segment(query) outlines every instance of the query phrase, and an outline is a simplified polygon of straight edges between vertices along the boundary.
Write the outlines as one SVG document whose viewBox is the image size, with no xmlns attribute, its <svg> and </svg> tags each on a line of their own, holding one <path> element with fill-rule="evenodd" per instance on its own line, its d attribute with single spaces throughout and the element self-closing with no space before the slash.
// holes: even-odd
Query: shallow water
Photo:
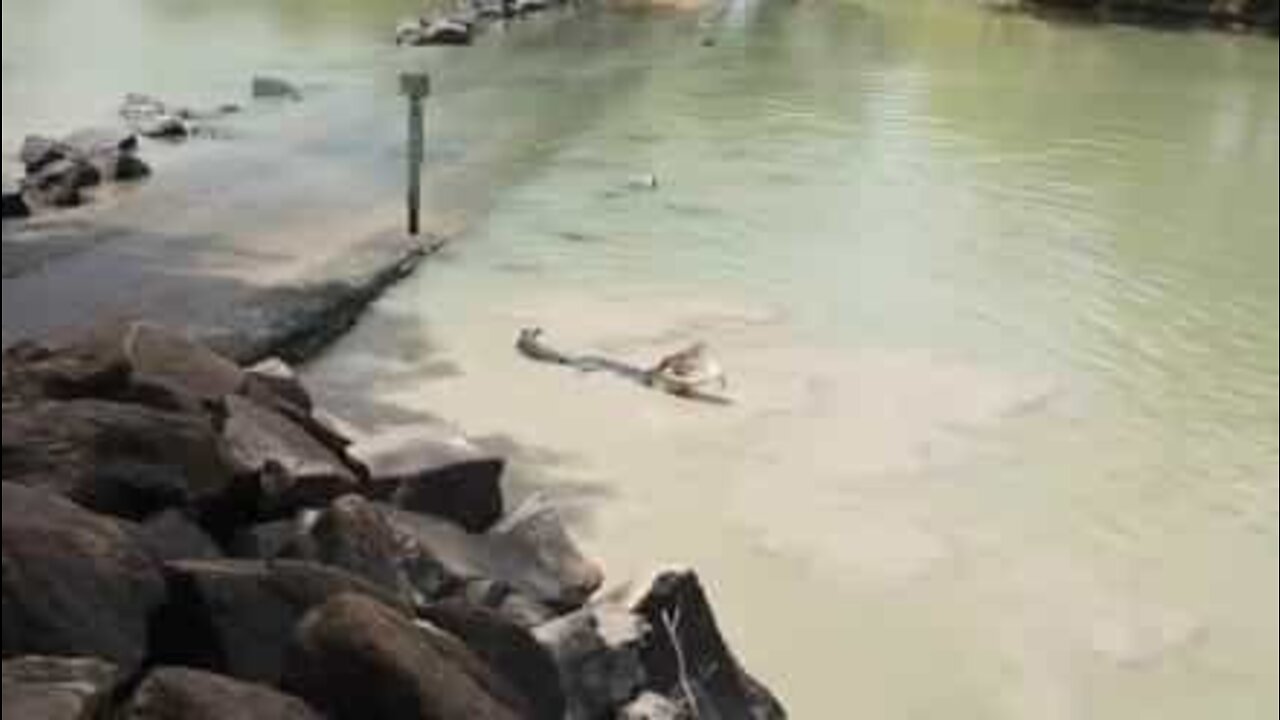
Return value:
<svg viewBox="0 0 1280 720">
<path fill-rule="evenodd" d="M 248 49 L 220 60 L 169 48 L 173 65 L 101 89 L 103 112 L 127 89 L 224 94 L 255 69 L 281 69 L 316 85 L 316 98 L 287 127 L 315 126 L 314 141 L 288 144 L 371 198 L 396 191 L 399 126 L 394 70 L 424 64 L 441 88 L 431 105 L 428 202 L 435 222 L 463 232 L 444 258 L 398 289 L 309 373 L 333 405 L 370 430 L 440 415 L 515 456 L 511 485 L 561 497 L 580 537 L 621 578 L 665 561 L 694 564 L 708 581 L 732 644 L 800 718 L 1264 718 L 1277 714 L 1278 415 L 1278 58 L 1273 40 L 1053 25 L 946 2 L 765 2 L 699 16 L 592 14 L 541 19 L 462 52 L 390 52 L 383 43 L 394 1 L 345 12 L 340 3 L 144 3 L 113 0 L 166 30 L 244 32 Z M 510 348 L 518 327 L 539 324 L 554 345 L 644 364 L 694 338 L 709 342 L 730 374 L 733 406 L 682 403 L 602 373 L 586 375 L 527 362 Z M 10 107 L 58 107 L 59 86 L 15 89 L 24 57 L 11 46 L 11 9 L 61 5 L 5 1 L 5 147 L 43 116 Z M 273 118 L 250 121 L 247 134 L 270 138 Z M 310 186 L 322 198 L 342 196 L 338 180 Z M 657 189 L 633 188 L 630 177 L 656 173 Z"/>
</svg>

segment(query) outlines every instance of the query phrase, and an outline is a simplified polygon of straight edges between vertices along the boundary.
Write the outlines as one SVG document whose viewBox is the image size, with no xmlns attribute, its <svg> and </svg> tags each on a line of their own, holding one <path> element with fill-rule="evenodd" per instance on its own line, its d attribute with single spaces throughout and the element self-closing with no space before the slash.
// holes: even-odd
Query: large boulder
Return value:
<svg viewBox="0 0 1280 720">
<path fill-rule="evenodd" d="M 230 555 L 237 558 L 270 560 L 279 558 L 288 559 L 316 558 L 318 554 L 313 547 L 311 531 L 320 515 L 319 511 L 307 510 L 285 519 L 247 525 L 239 528 L 231 535 L 226 544 Z"/>
<path fill-rule="evenodd" d="M 478 533 L 490 529 L 503 515 L 503 496 L 500 481 L 506 462 L 500 457 L 484 453 L 460 436 L 433 436 L 424 432 L 412 434 L 389 434 L 358 442 L 349 449 L 350 456 L 367 468 L 374 493 L 405 510 L 449 519 L 468 531 Z"/>
<path fill-rule="evenodd" d="M 494 611 L 517 626 L 530 629 L 549 621 L 556 616 L 551 609 L 514 589 L 505 582 L 484 578 L 479 578 L 466 581 L 455 595 L 468 603 Z"/>
<path fill-rule="evenodd" d="M 449 522 L 433 517 L 382 506 L 390 523 L 400 537 L 411 579 L 420 593 L 427 598 L 439 597 L 468 581 L 483 579 L 497 580 L 539 603 L 558 609 L 566 610 L 581 606 L 600 585 L 602 576 L 598 569 L 588 572 L 581 569 L 589 565 L 580 555 L 571 555 L 566 562 L 555 562 L 562 554 L 537 547 L 535 537 L 519 534 L 472 534 Z"/>
<path fill-rule="evenodd" d="M 95 167 L 104 179 L 110 181 L 123 182 L 140 180 L 150 176 L 151 170 L 150 166 L 134 154 L 117 152 L 99 154 L 90 159 L 90 163 Z"/>
<path fill-rule="evenodd" d="M 117 668 L 106 661 L 90 658 L 46 657 L 30 656 L 3 661 L 3 717 L 15 720 L 92 720 L 98 717 L 120 679 Z"/>
<path fill-rule="evenodd" d="M 65 159 L 67 155 L 67 149 L 56 139 L 38 135 L 30 135 L 25 138 L 20 150 L 19 158 L 28 174 L 36 173 L 45 166 L 55 161 Z"/>
<path fill-rule="evenodd" d="M 231 456 L 242 469 L 258 473 L 262 477 L 264 513 L 289 513 L 301 507 L 322 507 L 342 495 L 359 491 L 361 484 L 353 469 L 337 454 L 288 417 L 243 397 L 231 395 L 225 401 L 227 415 L 223 428 L 223 436 Z"/>
<path fill-rule="evenodd" d="M 321 716 L 300 699 L 286 695 L 266 686 L 244 682 L 194 669 L 174 667 L 162 667 L 151 671 L 114 716 L 120 720 L 288 720 L 321 720 Z"/>
<path fill-rule="evenodd" d="M 60 144 L 67 157 L 75 157 L 87 159 L 97 154 L 118 152 L 131 153 L 138 149 L 138 139 L 133 133 L 112 128 L 92 128 L 74 132 L 61 140 Z"/>
<path fill-rule="evenodd" d="M 246 369 L 242 394 L 260 404 L 279 410 L 284 408 L 296 413 L 311 413 L 314 409 L 314 404 L 310 394 L 292 367 L 279 358 L 268 358 Z"/>
<path fill-rule="evenodd" d="M 338 594 L 355 593 L 376 597 L 402 615 L 410 615 L 410 609 L 398 598 L 364 580 L 341 570 L 313 563 L 281 560 L 270 562 L 236 560 L 170 562 L 165 567 L 169 588 L 169 601 L 156 613 L 152 647 L 157 662 L 200 668 L 254 682 L 276 684 L 281 676 L 285 652 L 298 622 L 309 611 Z"/>
<path fill-rule="evenodd" d="M 3 208 L 2 219 L 6 220 L 30 217 L 31 212 L 21 191 L 16 185 L 12 184 L 7 174 L 3 179 Z"/>
<path fill-rule="evenodd" d="M 558 604 L 562 607 L 575 607 L 585 601 L 603 582 L 605 573 L 599 564 L 583 555 L 569 534 L 556 507 L 545 496 L 534 496 L 520 506 L 490 531 L 490 535 L 500 547 L 525 549 L 533 554 L 533 565 L 556 579 L 566 594 Z"/>
<path fill-rule="evenodd" d="M 41 400 L 104 399 L 120 398 L 127 391 L 130 370 L 127 360 L 116 344 L 87 341 L 60 347 L 49 347 L 24 340 L 4 350 L 3 373 L 3 397 L 6 402 L 32 402 Z"/>
<path fill-rule="evenodd" d="M 202 507 L 213 503 L 231 488 L 232 474 L 208 418 L 161 411 L 139 405 L 93 400 L 7 404 L 3 416 L 3 478 L 7 481 L 50 488 L 95 511 L 132 519 L 140 519 L 165 508 L 179 506 Z"/>
<path fill-rule="evenodd" d="M 222 558 L 223 554 L 219 546 L 198 523 L 178 509 L 169 509 L 161 512 L 143 521 L 138 530 L 140 540 L 156 559 L 161 561 L 196 560 L 206 560 Z"/>
<path fill-rule="evenodd" d="M 514 690 L 453 637 L 427 624 L 416 624 L 395 611 L 365 596 L 341 595 L 320 606 L 302 622 L 290 652 L 283 688 L 305 699 L 334 720 L 513 720 L 530 717 L 525 703 Z"/>
<path fill-rule="evenodd" d="M 696 573 L 685 569 L 670 569 L 658 573 L 631 602 L 631 609 L 646 620 L 652 628 L 643 646 L 642 659 L 649 679 L 648 687 L 670 697 L 680 697 L 697 705 L 694 717 L 717 719 L 784 720 L 786 713 L 779 701 L 764 687 L 744 671 L 722 637 L 709 602 Z"/>
<path fill-rule="evenodd" d="M 535 637 L 551 653 L 557 664 L 568 705 L 567 720 L 590 720 L 612 716 L 613 712 L 635 697 L 646 685 L 647 677 L 640 653 L 650 629 L 642 619 L 624 609 L 610 605 L 599 605 L 584 608 L 554 620 L 534 630 Z"/>
<path fill-rule="evenodd" d="M 148 647 L 148 619 L 165 598 L 165 587 L 160 568 L 125 525 L 87 511 L 65 499 L 46 492 L 4 482 L 3 487 L 3 653 L 6 658 L 21 655 L 86 656 L 110 660 L 127 672 L 142 662 Z"/>
<path fill-rule="evenodd" d="M 472 652 L 508 681 L 529 701 L 530 720 L 563 720 L 566 710 L 566 701 L 561 689 L 557 666 L 548 651 L 542 647 L 528 630 L 515 624 L 493 611 L 456 599 L 451 599 L 423 608 L 420 612 L 421 617 L 463 641 Z"/>
<path fill-rule="evenodd" d="M 182 334 L 155 324 L 143 322 L 132 322 L 121 327 L 118 338 L 110 338 L 120 344 L 121 352 L 131 371 L 130 382 L 138 393 L 150 389 L 162 390 L 204 403 L 215 403 L 228 395 L 238 392 L 245 382 L 245 374 L 236 365 Z"/>
<path fill-rule="evenodd" d="M 413 589 L 401 566 L 399 540 L 383 513 L 360 496 L 350 495 L 338 499 L 319 515 L 310 529 L 308 550 L 320 562 L 340 568 L 359 576 L 409 601 L 413 600 Z"/>
<path fill-rule="evenodd" d="M 83 190 L 97 185 L 101 182 L 102 174 L 94 165 L 86 160 L 77 158 L 63 158 L 42 165 L 39 170 L 26 176 L 23 181 L 24 196 L 35 204 L 49 207 L 66 208 L 78 206 L 83 202 Z"/>
<path fill-rule="evenodd" d="M 220 403 L 223 396 L 240 391 L 245 376 L 238 367 L 182 334 L 151 323 L 132 321 L 103 323 L 67 343 L 52 346 L 24 343 L 5 351 L 5 399 L 107 399 L 141 403 L 169 410 L 202 411 L 210 404 Z"/>
<path fill-rule="evenodd" d="M 49 206 L 66 207 L 77 205 L 81 202 L 81 190 L 97 184 L 103 180 L 133 180 L 148 176 L 150 168 L 135 155 L 138 147 L 137 137 L 132 133 L 107 128 L 76 131 L 62 140 L 30 135 L 24 142 L 20 155 L 26 170 L 25 189 L 35 202 Z"/>
</svg>

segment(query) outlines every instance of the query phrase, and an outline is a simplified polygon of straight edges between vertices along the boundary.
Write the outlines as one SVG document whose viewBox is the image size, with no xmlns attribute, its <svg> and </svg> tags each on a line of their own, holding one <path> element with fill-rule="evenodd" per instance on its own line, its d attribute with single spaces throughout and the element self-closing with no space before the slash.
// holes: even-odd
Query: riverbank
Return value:
<svg viewBox="0 0 1280 720">
<path fill-rule="evenodd" d="M 681 568 L 658 572 L 648 583 L 606 587 L 602 568 L 579 551 L 554 506 L 535 498 L 513 507 L 502 492 L 503 458 L 483 454 L 463 437 L 423 426 L 407 435 L 361 439 L 344 434 L 285 364 L 277 360 L 242 369 L 184 336 L 155 325 L 135 322 L 105 326 L 62 346 L 21 343 L 4 354 L 4 709 L 6 717 L 47 720 L 148 717 L 367 720 L 656 720 L 706 716 L 782 720 L 787 714 L 764 686 L 749 676 L 727 648 L 697 574 Z"/>
<path fill-rule="evenodd" d="M 1045 17 L 1095 21 L 1099 22 L 1144 25 L 1169 28 L 1212 28 L 1221 30 L 1266 32 L 1275 35 L 1280 33 L 1280 4 L 1272 0 L 1160 0 L 1153 1 L 1122 0 L 1015 0 L 1014 4 L 999 6 L 1020 8 Z"/>
<path fill-rule="evenodd" d="M 6 0 L 5 130 L 54 127 L 36 116 L 104 105 L 112 115 L 125 91 L 144 91 L 196 106 L 235 96 L 258 70 L 296 79 L 308 100 L 281 113 L 236 118 L 236 141 L 146 152 L 158 180 L 130 197 L 169 194 L 142 218 L 98 206 L 124 228 L 152 223 L 207 250 L 236 234 L 247 258 L 325 249 L 402 223 L 404 105 L 393 84 L 400 70 L 428 69 L 436 86 L 428 106 L 428 212 L 451 242 L 302 372 L 317 400 L 375 433 L 444 416 L 486 453 L 506 458 L 504 500 L 550 492 L 581 548 L 617 577 L 642 577 L 655 561 L 696 566 L 734 654 L 775 689 L 795 716 L 1127 720 L 1156 709 L 1168 720 L 1267 715 L 1276 702 L 1276 57 L 1272 39 L 1052 23 L 982 11 L 975 3 L 898 0 L 738 5 L 711 29 L 670 15 L 592 14 L 533 20 L 460 49 L 392 48 L 383 3 L 203 2 L 178 8 L 145 0 L 26 0 L 41 22 L 12 25 Z M 527 361 L 511 347 L 519 327 L 542 325 L 554 346 L 643 364 L 700 339 L 722 359 L 738 402 L 725 408 L 678 401 L 599 373 L 583 375 Z M 148 27 L 129 52 L 91 52 L 102 62 L 72 72 L 22 46 L 23 37 L 93 28 L 76 46 L 119 45 L 120 24 Z M 207 36 L 244 38 L 236 51 L 205 64 Z M 187 152 L 213 161 L 213 172 L 185 168 Z M 632 188 L 629 178 L 653 173 L 659 186 Z M 78 22 L 56 22 L 56 9 L 77 8 Z M 935 673 L 940 657 L 959 671 Z"/>
</svg>

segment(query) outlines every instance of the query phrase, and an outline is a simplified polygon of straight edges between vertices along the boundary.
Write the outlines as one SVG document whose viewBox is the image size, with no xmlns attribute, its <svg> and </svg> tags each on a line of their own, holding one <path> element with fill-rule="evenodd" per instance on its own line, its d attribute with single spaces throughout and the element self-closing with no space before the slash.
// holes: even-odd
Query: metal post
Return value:
<svg viewBox="0 0 1280 720">
<path fill-rule="evenodd" d="M 408 189 L 407 194 L 408 228 L 409 235 L 417 236 L 420 232 L 421 175 L 424 158 L 424 133 L 423 100 L 429 93 L 429 78 L 426 74 L 406 73 L 401 76 L 401 92 L 407 96 L 409 104 L 408 121 Z"/>
</svg>

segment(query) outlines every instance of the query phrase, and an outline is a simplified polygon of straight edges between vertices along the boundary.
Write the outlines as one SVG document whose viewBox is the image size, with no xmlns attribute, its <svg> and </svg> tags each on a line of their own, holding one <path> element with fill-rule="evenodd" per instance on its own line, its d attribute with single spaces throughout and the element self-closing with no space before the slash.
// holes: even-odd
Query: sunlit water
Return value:
<svg viewBox="0 0 1280 720">
<path fill-rule="evenodd" d="M 731 643 L 800 718 L 1252 719 L 1276 716 L 1278 503 L 1277 54 L 1273 40 L 1054 25 L 984 12 L 965 2 L 760 2 L 720 14 L 549 17 L 462 51 L 397 52 L 386 47 L 386 27 L 407 3 L 201 2 L 4 2 L 4 147 L 31 129 L 77 112 L 106 114 L 128 89 L 219 98 L 260 68 L 289 72 L 316 86 L 316 99 L 285 118 L 252 117 L 243 142 L 277 142 L 334 177 L 313 186 L 319 200 L 396 196 L 401 125 L 393 71 L 410 65 L 431 68 L 441 92 L 431 101 L 429 202 L 436 225 L 462 232 L 448 253 L 388 298 L 309 373 L 336 409 L 374 431 L 429 415 L 444 417 L 513 455 L 515 490 L 545 489 L 563 500 L 578 534 L 619 579 L 668 560 L 697 566 L 709 584 Z M 537 324 L 564 350 L 601 352 L 641 365 L 694 339 L 708 341 L 729 371 L 734 405 L 683 403 L 605 374 L 584 375 L 523 360 L 510 347 L 518 327 Z M 44 23 L 68 23 L 87 7 L 112 7 L 94 40 L 126 54 L 87 72 L 72 54 L 31 50 L 52 37 L 14 29 L 19 10 Z M 657 190 L 630 188 L 629 177 L 655 173 Z"/>
</svg>

